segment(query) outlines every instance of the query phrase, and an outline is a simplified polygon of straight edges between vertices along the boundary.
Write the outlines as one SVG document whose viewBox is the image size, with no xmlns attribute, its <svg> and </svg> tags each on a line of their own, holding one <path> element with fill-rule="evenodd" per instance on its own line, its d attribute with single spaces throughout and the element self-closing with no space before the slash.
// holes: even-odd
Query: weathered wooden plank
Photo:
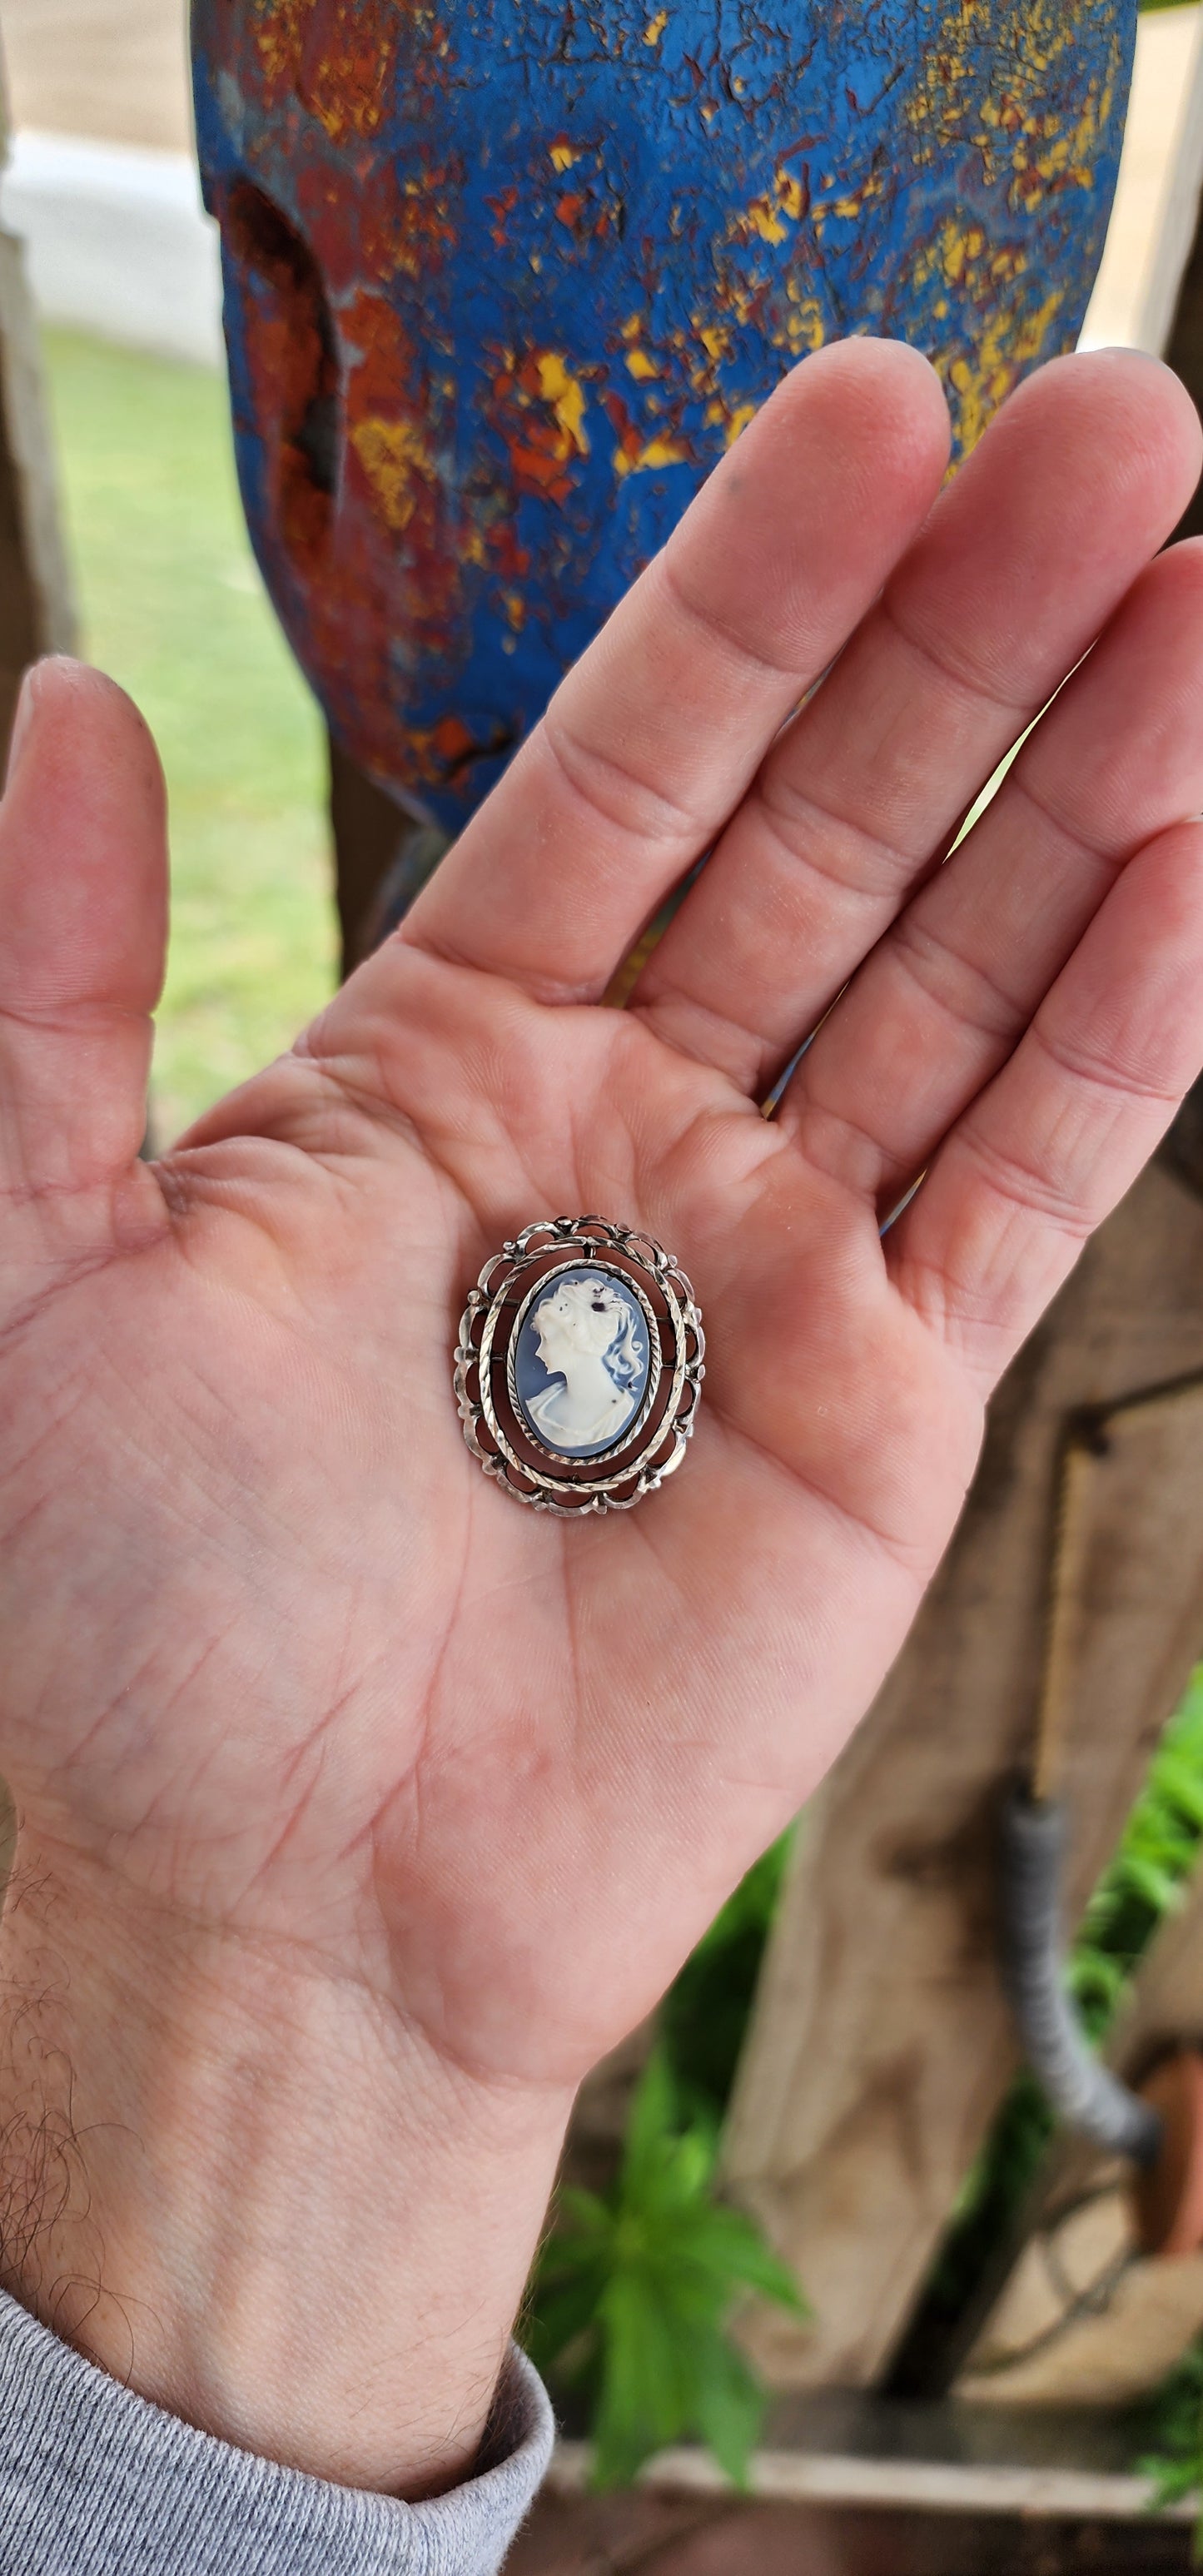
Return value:
<svg viewBox="0 0 1203 2576">
<path fill-rule="evenodd" d="M 920 2457 L 898 2450 L 877 2452 L 800 2443 L 756 2449 L 749 2462 L 748 2493 L 754 2500 L 894 2507 L 940 2514 L 968 2509 L 977 2513 L 1088 2517 L 1099 2523 L 1127 2523 L 1148 2513 L 1153 2488 L 1144 2476 L 1065 2465 L 937 2455 Z M 684 2445 L 659 2452 L 639 2474 L 637 2485 L 621 2500 L 709 2498 L 732 2503 L 729 2479 L 708 2450 Z M 547 2476 L 547 2492 L 564 2499 L 588 2494 L 593 2466 L 592 2445 L 578 2441 L 559 2441 Z M 1170 2521 L 1191 2521 L 1193 2509 L 1188 2505 L 1174 2508 Z M 962 2413 L 956 2432 L 963 2442 L 967 2427 Z M 946 2443 L 951 2426 L 946 2416 L 939 2429 Z M 883 2406 L 877 2420 L 879 2433 L 887 2431 L 881 2417 L 890 2411 Z"/>
<path fill-rule="evenodd" d="M 958 2395 L 973 2402 L 1015 2407 L 1128 2405 L 1157 2388 L 1203 2326 L 1203 2254 L 1148 2258 L 1138 2252 L 1131 2199 L 1121 2180 L 1040 2227 L 1029 2240 L 958 2385 Z"/>
<path fill-rule="evenodd" d="M 580 2492 L 588 2462 L 558 2454 L 546 2487 L 506 2563 L 513 2576 L 742 2576 L 751 2565 L 762 2576 L 938 2576 L 1087 2576 L 1189 2576 L 1191 2542 L 1185 2514 L 1151 2517 L 1141 2481 L 1049 2475 L 1045 2473 L 926 2470 L 905 2462 L 765 2457 L 754 2463 L 752 2495 L 732 2498 L 698 2455 L 666 2454 L 635 2489 L 601 2497 Z"/>
<path fill-rule="evenodd" d="M 1161 352 L 1180 377 L 1198 406 L 1203 409 L 1203 216 L 1200 211 L 1203 176 L 1203 62 L 1197 61 L 1188 114 L 1181 127 L 1173 187 L 1167 205 L 1165 230 L 1157 257 L 1158 279 L 1151 287 L 1151 296 L 1158 299 L 1159 309 L 1147 308 L 1141 325 L 1145 332 L 1157 334 L 1143 343 Z M 1199 487 L 1175 533 L 1181 538 L 1203 533 L 1203 486 Z M 1164 330 L 1160 299 L 1169 307 Z"/>
<path fill-rule="evenodd" d="M 1051 2318 L 1050 2287 L 1057 2274 L 1072 2273 L 1079 2210 L 1087 2195 L 1104 2191 L 1116 2168 L 1086 2141 L 1064 2137 L 1054 2143 L 1030 2199 L 1022 2245 L 1005 2286 L 974 2343 L 960 2387 L 965 2394 L 1005 2403 L 1049 2402 L 1091 2404 L 1107 2389 L 1121 2395 L 1151 2388 L 1203 2327 L 1203 2256 L 1134 2263 L 1119 2297 L 1108 2301 L 1103 2313 L 1062 2335 L 1045 2353 L 1003 2370 L 1003 2356 L 1017 2352 Z M 1184 2043 L 1203 2044 L 1203 1875 L 1197 1872 L 1181 1910 L 1164 1923 L 1146 1955 L 1105 2050 L 1108 2062 L 1134 2083 L 1162 2053 Z M 1125 2203 L 1111 2202 L 1115 2246 L 1133 2234 Z"/>
<path fill-rule="evenodd" d="M 0 231 L 0 577 L 0 686 L 6 695 L 0 718 L 7 735 L 7 710 L 24 666 L 43 652 L 72 650 L 76 636 L 74 604 L 62 530 L 53 447 L 34 320 L 25 277 L 21 244 L 11 235 Z"/>
<path fill-rule="evenodd" d="M 396 858 L 408 823 L 393 799 L 348 756 L 328 734 L 330 819 L 334 846 L 342 973 L 348 975 L 367 952 L 369 926 L 378 895 Z"/>
<path fill-rule="evenodd" d="M 1203 1203 L 1163 1163 L 1148 1171 L 1099 1237 L 997 1393 L 982 1461 L 959 1528 L 910 1640 L 865 1724 L 818 1801 L 772 1944 L 730 2123 L 728 2175 L 802 2278 L 817 2314 L 809 2330 L 760 2314 L 750 2330 L 756 2355 L 776 2385 L 869 2384 L 885 2367 L 1016 2057 L 993 1955 L 994 1820 L 1001 1780 L 1029 1755 L 1040 1680 L 1057 1461 L 1072 1417 L 1203 1369 Z M 1198 1396 L 1125 1415 L 1099 1460 L 1083 1574 L 1084 1617 L 1072 1676 L 1066 1787 L 1074 1820 L 1068 1903 L 1080 1909 L 1114 1841 L 1152 1746 L 1203 1635 L 1203 1446 Z"/>
<path fill-rule="evenodd" d="M 75 616 L 60 517 L 52 438 L 43 384 L 36 328 L 19 241 L 0 230 L 0 753 L 6 745 L 21 674 L 28 663 L 47 651 L 73 649 Z M 0 89 L 0 159 L 7 150 L 6 108 Z"/>
</svg>

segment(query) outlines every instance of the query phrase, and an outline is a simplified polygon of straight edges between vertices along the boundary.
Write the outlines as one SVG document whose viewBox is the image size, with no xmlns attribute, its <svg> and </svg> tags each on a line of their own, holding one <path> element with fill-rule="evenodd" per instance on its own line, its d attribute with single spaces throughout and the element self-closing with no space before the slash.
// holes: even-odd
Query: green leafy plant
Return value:
<svg viewBox="0 0 1203 2576">
<path fill-rule="evenodd" d="M 1179 1905 L 1203 1844 L 1203 1666 L 1196 1668 L 1180 1706 L 1163 1733 L 1116 1852 L 1090 1899 L 1070 1960 L 1070 1983 L 1090 2035 L 1101 2039 L 1111 2021 L 1137 1963 L 1162 1920 Z"/>
<path fill-rule="evenodd" d="M 765 1852 L 744 1877 L 688 1959 L 664 1999 L 659 2016 L 659 2036 L 681 2100 L 721 2120 L 726 2111 L 755 1996 L 765 1946 L 774 1919 L 794 1837 L 792 1828 Z"/>
<path fill-rule="evenodd" d="M 1177 2365 L 1151 2403 L 1146 2420 L 1146 2437 L 1158 2446 L 1137 2462 L 1138 2471 L 1153 2482 L 1152 2510 L 1158 2510 L 1203 2490 L 1203 2337 L 1199 2337 Z M 1203 2565 L 1203 2512 L 1195 2525 L 1194 2563 Z"/>
<path fill-rule="evenodd" d="M 552 2381 L 585 2383 L 592 2398 L 595 2485 L 603 2487 L 629 2482 L 649 2455 L 684 2437 L 703 2440 L 736 2485 L 744 2485 L 765 2402 L 759 2381 L 728 2332 L 732 2311 L 740 2296 L 754 2290 L 802 2317 L 808 2310 L 796 2284 L 748 2216 L 714 2197 L 719 2127 L 704 2109 L 685 2112 L 663 2048 L 654 2051 L 634 2095 L 620 2174 L 606 2195 L 565 2189 L 537 2270 L 526 2342 L 536 2364 Z"/>
<path fill-rule="evenodd" d="M 618 2484 L 656 2449 L 690 2431 L 706 2442 L 739 2483 L 763 2413 L 763 2394 L 725 2328 L 729 2313 L 749 2288 L 760 2287 L 803 2314 L 800 2294 L 749 2220 L 718 2202 L 714 2193 L 719 2137 L 792 1842 L 787 1833 L 754 1864 L 687 1961 L 661 2005 L 657 2051 L 633 2099 L 622 2169 L 609 2195 L 564 2191 L 529 2292 L 527 2346 L 555 2387 L 582 2407 L 595 2439 L 597 2482 Z M 695 2310 L 700 2298 L 710 2321 L 699 2344 Z"/>
</svg>

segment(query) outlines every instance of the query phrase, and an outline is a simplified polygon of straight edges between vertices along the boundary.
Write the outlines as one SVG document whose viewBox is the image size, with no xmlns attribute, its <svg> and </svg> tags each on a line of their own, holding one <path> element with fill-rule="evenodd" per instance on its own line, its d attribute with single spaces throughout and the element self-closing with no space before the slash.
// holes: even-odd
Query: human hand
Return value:
<svg viewBox="0 0 1203 2576">
<path fill-rule="evenodd" d="M 1060 363 L 1027 384 L 941 499 L 948 424 L 935 376 L 902 347 L 855 341 L 806 362 L 750 427 L 575 673 L 394 940 L 354 976 L 299 1045 L 149 1167 L 136 1161 L 163 940 L 164 826 L 156 760 L 129 702 L 95 674 L 51 663 L 29 683 L 0 824 L 3 1266 L 0 1275 L 0 1758 L 20 1812 L 0 2115 L 7 2277 L 27 2301 L 144 2390 L 218 2432 L 319 2471 L 414 2494 L 455 2474 L 477 2442 L 578 2080 L 655 1998 L 741 1871 L 800 1805 L 874 1694 L 948 1537 L 977 1452 L 984 1399 L 1095 1225 L 1132 1181 L 1203 1056 L 1203 790 L 1203 553 L 1187 545 L 1152 563 L 1199 471 L 1199 425 L 1166 372 L 1116 353 Z M 467 1455 L 450 1387 L 457 1316 L 482 1260 L 533 1217 L 590 1210 L 651 1232 L 684 1262 L 706 1316 L 709 1373 L 684 1469 L 634 1513 L 567 1527 L 507 1501 Z M 596 1007 L 645 920 L 712 841 L 717 849 L 621 1014 Z M 1075 672 L 953 864 L 937 866 L 982 781 L 1070 671 Z M 773 1122 L 756 1105 L 802 1037 L 824 1021 Z M 878 1223 L 923 1169 L 923 1188 L 883 1242 Z"/>
</svg>

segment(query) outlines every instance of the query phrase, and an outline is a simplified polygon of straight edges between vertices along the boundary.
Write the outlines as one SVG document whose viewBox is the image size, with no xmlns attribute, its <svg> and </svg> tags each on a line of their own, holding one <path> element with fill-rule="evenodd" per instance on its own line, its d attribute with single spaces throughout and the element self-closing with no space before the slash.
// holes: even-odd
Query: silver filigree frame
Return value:
<svg viewBox="0 0 1203 2576">
<path fill-rule="evenodd" d="M 633 1507 L 681 1465 L 694 1424 L 705 1369 L 702 1321 L 689 1279 L 651 1236 L 593 1215 L 533 1221 L 486 1263 L 464 1309 L 455 1356 L 455 1392 L 469 1451 L 514 1500 L 568 1519 Z M 552 1277 L 593 1262 L 612 1271 L 637 1297 L 650 1329 L 649 1380 L 636 1417 L 610 1448 L 586 1463 L 602 1472 L 587 1476 L 539 1439 L 519 1405 L 514 1371 L 517 1341 L 532 1298 Z M 530 1449 L 548 1461 L 543 1468 L 518 1455 L 498 1416 L 492 1389 L 496 1339 L 506 1305 L 525 1274 L 540 1265 L 525 1295 L 518 1298 L 503 1354 L 507 1396 Z M 671 1376 L 667 1406 L 651 1421 L 665 1372 Z M 641 1273 L 658 1292 L 666 1311 L 662 1318 L 640 1282 Z M 641 1448 L 639 1434 L 650 1425 Z"/>
</svg>

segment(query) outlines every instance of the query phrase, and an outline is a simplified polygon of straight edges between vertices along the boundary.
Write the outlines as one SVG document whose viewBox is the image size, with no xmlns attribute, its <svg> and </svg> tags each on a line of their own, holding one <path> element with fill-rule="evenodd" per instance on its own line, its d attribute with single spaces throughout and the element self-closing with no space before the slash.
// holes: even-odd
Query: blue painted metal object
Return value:
<svg viewBox="0 0 1203 2576">
<path fill-rule="evenodd" d="M 1135 26 L 1135 0 L 193 0 L 197 119 L 206 197 L 222 226 L 237 455 L 251 533 L 280 617 L 345 749 L 368 770 L 454 830 L 490 787 L 500 766 L 740 427 L 790 364 L 834 335 L 866 330 L 903 336 L 932 355 L 946 385 L 963 449 L 1024 370 L 1075 341 L 1099 258 L 1115 179 Z"/>
</svg>

